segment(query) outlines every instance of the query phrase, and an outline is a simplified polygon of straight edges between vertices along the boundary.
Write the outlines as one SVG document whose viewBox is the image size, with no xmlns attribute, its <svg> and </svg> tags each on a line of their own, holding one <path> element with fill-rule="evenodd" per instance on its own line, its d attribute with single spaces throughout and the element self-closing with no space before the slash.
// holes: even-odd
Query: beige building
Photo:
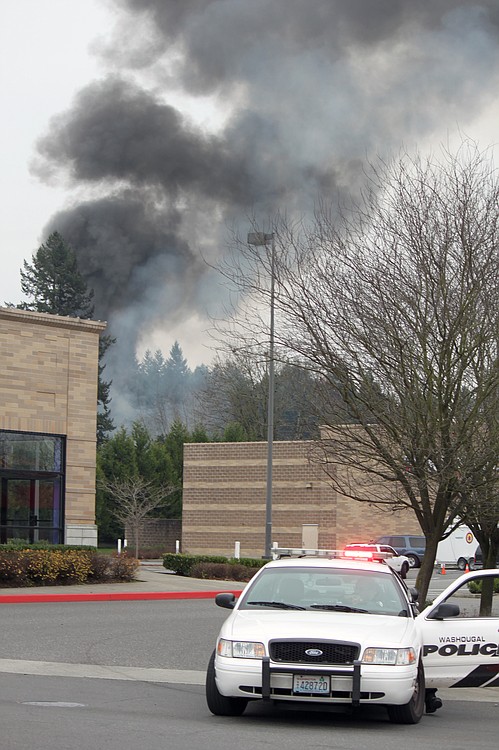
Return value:
<svg viewBox="0 0 499 750">
<path fill-rule="evenodd" d="M 186 553 L 234 555 L 235 542 L 240 542 L 240 555 L 246 557 L 262 557 L 265 544 L 267 443 L 252 443 L 219 443 L 185 444 L 184 449 L 183 513 L 182 522 L 182 551 Z M 321 463 L 313 453 L 314 444 L 307 441 L 273 442 L 272 540 L 282 547 L 299 547 L 329 549 L 340 549 L 349 542 L 368 541 L 384 534 L 421 533 L 414 515 L 409 512 L 382 512 L 369 505 L 352 500 L 334 491 Z M 381 489 L 378 485 L 375 496 L 380 497 Z"/>
<path fill-rule="evenodd" d="M 0 513 L 0 543 L 15 538 L 73 544 L 97 545 L 97 530 L 95 522 L 96 410 L 97 401 L 99 337 L 105 328 L 105 323 L 4 308 L 0 308 L 0 482 L 1 490 Z"/>
</svg>

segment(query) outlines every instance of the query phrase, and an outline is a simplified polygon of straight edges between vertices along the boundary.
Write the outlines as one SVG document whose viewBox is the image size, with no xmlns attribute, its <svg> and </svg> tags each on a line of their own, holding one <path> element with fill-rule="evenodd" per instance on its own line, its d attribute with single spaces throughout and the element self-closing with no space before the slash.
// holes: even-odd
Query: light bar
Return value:
<svg viewBox="0 0 499 750">
<path fill-rule="evenodd" d="M 374 556 L 373 552 L 361 550 L 345 550 L 343 553 L 343 557 L 351 559 L 372 560 Z"/>
</svg>

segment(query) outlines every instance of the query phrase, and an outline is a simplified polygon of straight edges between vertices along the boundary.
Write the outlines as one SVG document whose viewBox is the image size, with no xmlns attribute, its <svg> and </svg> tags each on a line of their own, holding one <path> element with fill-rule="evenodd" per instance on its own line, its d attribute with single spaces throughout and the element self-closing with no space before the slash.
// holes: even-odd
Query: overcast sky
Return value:
<svg viewBox="0 0 499 750">
<path fill-rule="evenodd" d="M 160 347 L 166 352 L 177 338 L 192 366 L 211 359 L 205 336 L 206 316 L 221 297 L 217 282 L 200 261 L 201 254 L 217 258 L 228 222 L 243 224 L 250 213 L 267 216 L 277 209 L 306 210 L 322 190 L 344 190 L 359 176 L 365 155 L 396 152 L 402 145 L 427 149 L 466 134 L 485 148 L 498 140 L 499 12 L 497 0 L 392 0 L 113 0 L 0 0 L 0 39 L 2 112 L 0 304 L 21 300 L 19 270 L 51 230 L 58 229 L 76 249 L 81 269 L 98 297 L 97 313 L 137 350 Z"/>
<path fill-rule="evenodd" d="M 21 297 L 19 271 L 24 258 L 29 259 L 41 240 L 42 229 L 51 215 L 65 200 L 65 190 L 47 185 L 30 175 L 30 163 L 34 156 L 35 142 L 46 130 L 51 116 L 67 107 L 78 88 L 99 75 L 99 61 L 89 52 L 89 45 L 102 28 L 110 24 L 109 14 L 99 0 L 3 0 L 0 4 L 0 43 L 2 107 L 0 126 L 2 153 L 0 176 L 1 184 L 1 225 L 2 271 L 0 275 L 0 301 L 18 302 Z"/>
</svg>

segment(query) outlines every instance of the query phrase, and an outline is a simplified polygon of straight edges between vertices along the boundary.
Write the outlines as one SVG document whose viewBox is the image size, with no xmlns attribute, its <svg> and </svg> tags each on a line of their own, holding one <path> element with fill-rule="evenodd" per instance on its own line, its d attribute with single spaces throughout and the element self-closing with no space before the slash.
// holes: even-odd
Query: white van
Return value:
<svg viewBox="0 0 499 750">
<path fill-rule="evenodd" d="M 470 528 L 465 525 L 461 525 L 454 530 L 448 538 L 441 540 L 438 546 L 435 565 L 457 566 L 459 570 L 465 570 L 467 564 L 470 570 L 474 569 L 475 554 L 478 546 L 478 542 Z"/>
</svg>

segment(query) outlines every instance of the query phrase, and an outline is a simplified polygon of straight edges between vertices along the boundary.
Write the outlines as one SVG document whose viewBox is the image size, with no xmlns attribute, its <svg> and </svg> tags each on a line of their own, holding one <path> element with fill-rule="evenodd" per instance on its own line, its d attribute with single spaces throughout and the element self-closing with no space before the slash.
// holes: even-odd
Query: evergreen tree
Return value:
<svg viewBox="0 0 499 750">
<path fill-rule="evenodd" d="M 31 301 L 17 306 L 23 309 L 63 316 L 91 319 L 93 312 L 93 291 L 88 291 L 86 283 L 79 271 L 75 253 L 58 232 L 54 232 L 50 235 L 45 243 L 40 246 L 33 257 L 32 266 L 24 260 L 24 270 L 21 270 L 21 290 Z"/>
<path fill-rule="evenodd" d="M 115 339 L 107 335 L 101 335 L 99 342 L 98 388 L 98 397 L 97 402 L 98 406 L 97 417 L 97 444 L 101 445 L 107 437 L 115 428 L 110 411 L 110 400 L 111 402 L 110 391 L 112 381 L 105 381 L 103 378 L 103 372 L 105 368 L 103 361 L 105 353 L 110 346 L 115 343 Z"/>
<path fill-rule="evenodd" d="M 206 443 L 210 442 L 210 438 L 204 425 L 198 424 L 193 429 L 191 433 L 190 440 L 189 442 L 196 443 Z"/>
<path fill-rule="evenodd" d="M 193 439 L 182 423 L 176 422 L 167 436 L 154 439 L 142 422 L 134 422 L 130 430 L 122 427 L 99 448 L 97 459 L 97 494 L 96 513 L 100 541 L 114 541 L 124 533 L 117 520 L 116 495 L 109 488 L 140 482 L 147 484 L 151 489 L 168 489 L 168 503 L 160 507 L 148 509 L 149 516 L 176 518 L 181 517 L 183 456 L 183 444 Z M 203 437 L 203 431 L 199 427 L 195 437 Z"/>
<path fill-rule="evenodd" d="M 93 317 L 93 291 L 89 291 L 86 283 L 79 271 L 76 255 L 71 247 L 58 232 L 53 232 L 34 254 L 32 264 L 24 260 L 24 270 L 21 270 L 21 290 L 29 300 L 18 305 L 18 309 L 28 310 L 62 316 L 89 319 Z M 110 413 L 110 392 L 111 382 L 103 380 L 103 358 L 106 351 L 115 341 L 109 336 L 102 336 L 99 343 L 99 376 L 98 383 L 97 440 L 100 445 L 109 433 L 115 429 Z"/>
<path fill-rule="evenodd" d="M 191 374 L 188 365 L 178 341 L 175 341 L 170 350 L 169 357 L 166 364 L 167 397 L 172 407 L 173 417 L 175 420 L 179 420 L 181 412 L 183 413 L 185 405 L 185 401 L 189 386 L 189 378 Z"/>
<path fill-rule="evenodd" d="M 109 481 L 123 481 L 131 479 L 138 475 L 137 458 L 133 439 L 123 426 L 115 435 L 104 443 L 97 452 L 97 468 L 96 477 L 97 481 L 96 500 L 96 521 L 99 532 L 99 541 L 112 542 L 123 535 L 123 530 L 114 513 L 114 508 L 115 501 L 111 493 L 105 489 L 105 483 Z"/>
</svg>

